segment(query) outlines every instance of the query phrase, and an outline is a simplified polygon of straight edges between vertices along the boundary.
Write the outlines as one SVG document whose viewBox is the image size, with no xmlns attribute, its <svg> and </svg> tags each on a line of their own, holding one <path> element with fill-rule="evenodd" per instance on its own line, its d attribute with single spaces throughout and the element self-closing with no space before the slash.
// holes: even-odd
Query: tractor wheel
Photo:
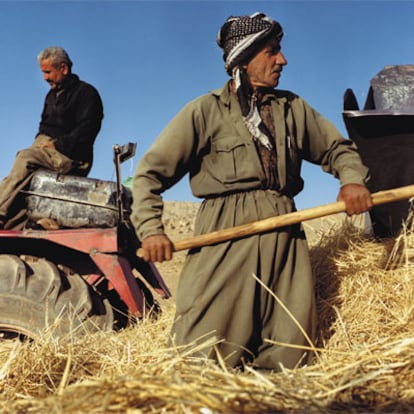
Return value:
<svg viewBox="0 0 414 414">
<path fill-rule="evenodd" d="M 78 335 L 99 330 L 111 330 L 113 323 L 113 311 L 108 301 L 103 299 L 78 274 L 72 274 L 55 264 L 42 258 L 1 254 L 0 259 L 0 332 L 3 338 L 19 337 L 37 339 L 40 335 L 44 335 L 59 338 Z"/>
</svg>

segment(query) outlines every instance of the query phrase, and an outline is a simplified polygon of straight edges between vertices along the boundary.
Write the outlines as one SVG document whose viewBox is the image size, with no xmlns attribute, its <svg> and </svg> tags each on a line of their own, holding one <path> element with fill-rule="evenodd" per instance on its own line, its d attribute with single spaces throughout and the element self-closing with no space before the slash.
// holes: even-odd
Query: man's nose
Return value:
<svg viewBox="0 0 414 414">
<path fill-rule="evenodd" d="M 276 63 L 279 65 L 287 65 L 287 61 L 283 53 L 281 51 L 277 54 L 276 59 Z"/>
</svg>

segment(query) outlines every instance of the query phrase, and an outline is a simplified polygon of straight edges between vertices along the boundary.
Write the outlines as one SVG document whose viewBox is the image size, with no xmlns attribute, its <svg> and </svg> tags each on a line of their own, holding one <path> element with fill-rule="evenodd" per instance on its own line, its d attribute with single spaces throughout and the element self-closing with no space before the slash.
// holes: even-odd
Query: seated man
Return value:
<svg viewBox="0 0 414 414">
<path fill-rule="evenodd" d="M 40 168 L 50 169 L 59 173 L 86 176 L 92 167 L 93 157 L 93 144 L 100 129 L 103 116 L 103 105 L 99 94 L 93 86 L 80 80 L 78 76 L 71 71 L 72 63 L 66 51 L 59 47 L 49 47 L 40 52 L 38 56 L 38 61 L 45 80 L 49 84 L 51 89 L 46 96 L 38 132 L 31 147 L 22 150 L 18 152 L 10 173 L 0 184 L 0 228 L 8 229 L 12 228 L 17 229 L 22 227 L 26 217 L 24 206 L 17 197 L 22 189 L 29 183 L 34 171 Z"/>
</svg>

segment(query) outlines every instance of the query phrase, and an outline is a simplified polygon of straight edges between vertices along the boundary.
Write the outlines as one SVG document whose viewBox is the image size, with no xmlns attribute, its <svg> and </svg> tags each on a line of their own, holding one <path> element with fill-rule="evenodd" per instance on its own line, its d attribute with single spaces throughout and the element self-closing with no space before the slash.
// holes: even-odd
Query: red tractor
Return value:
<svg viewBox="0 0 414 414">
<path fill-rule="evenodd" d="M 153 290 L 163 298 L 171 297 L 169 290 L 155 266 L 140 259 L 136 254 L 139 243 L 129 219 L 131 195 L 121 183 L 120 164 L 134 155 L 136 144 L 129 143 L 123 146 L 114 145 L 114 158 L 117 180 L 113 182 L 73 176 L 62 176 L 51 171 L 39 170 L 35 173 L 25 194 L 28 220 L 23 230 L 0 230 L 0 333 L 3 338 L 21 337 L 34 339 L 46 330 L 54 337 L 100 330 L 120 329 L 131 322 L 149 315 L 156 315 L 160 308 L 153 295 Z M 44 229 L 45 220 L 48 224 L 49 230 Z"/>
</svg>

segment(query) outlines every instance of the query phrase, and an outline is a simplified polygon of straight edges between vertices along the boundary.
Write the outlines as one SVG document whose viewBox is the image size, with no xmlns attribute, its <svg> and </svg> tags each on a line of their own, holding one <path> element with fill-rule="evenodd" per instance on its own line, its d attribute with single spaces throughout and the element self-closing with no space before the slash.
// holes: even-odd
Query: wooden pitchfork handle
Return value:
<svg viewBox="0 0 414 414">
<path fill-rule="evenodd" d="M 181 241 L 173 242 L 173 251 L 178 251 L 215 244 L 226 241 L 237 239 L 256 234 L 267 232 L 272 230 L 312 219 L 318 218 L 346 211 L 344 200 L 332 203 L 298 211 L 253 222 L 192 237 Z M 414 185 L 410 185 L 393 189 L 381 191 L 372 194 L 372 200 L 374 206 L 407 199 L 414 197 Z M 139 248 L 137 252 L 138 257 L 143 257 L 143 249 Z"/>
</svg>

